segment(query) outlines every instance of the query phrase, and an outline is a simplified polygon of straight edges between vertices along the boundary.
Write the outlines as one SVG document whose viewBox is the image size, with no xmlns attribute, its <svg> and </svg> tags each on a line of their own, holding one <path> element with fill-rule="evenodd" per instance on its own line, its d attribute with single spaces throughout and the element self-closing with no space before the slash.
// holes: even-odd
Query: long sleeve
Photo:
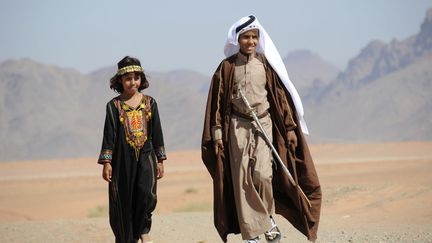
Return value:
<svg viewBox="0 0 432 243">
<path fill-rule="evenodd" d="M 222 94 L 223 96 L 223 85 L 221 72 L 222 70 L 222 65 L 219 65 L 219 66 L 214 75 L 212 79 L 212 83 L 213 87 L 212 91 L 213 91 L 212 107 L 215 107 L 215 113 L 213 117 L 214 118 L 211 122 L 212 136 L 213 141 L 217 140 L 222 139 L 222 123 L 221 106 L 221 102 L 223 99 Z"/>
<path fill-rule="evenodd" d="M 106 106 L 106 114 L 104 128 L 103 133 L 103 137 L 102 146 L 98 161 L 99 164 L 110 163 L 111 163 L 112 159 L 112 154 L 114 147 L 115 141 L 116 125 L 114 111 L 115 107 L 113 106 L 113 102 L 108 102 Z"/>
<path fill-rule="evenodd" d="M 153 133 L 151 135 L 152 143 L 158 161 L 166 160 L 167 158 L 165 149 L 164 144 L 163 133 L 158 110 L 157 103 L 155 99 L 151 99 L 151 110 L 152 114 L 151 123 L 151 127 L 150 131 Z"/>
</svg>

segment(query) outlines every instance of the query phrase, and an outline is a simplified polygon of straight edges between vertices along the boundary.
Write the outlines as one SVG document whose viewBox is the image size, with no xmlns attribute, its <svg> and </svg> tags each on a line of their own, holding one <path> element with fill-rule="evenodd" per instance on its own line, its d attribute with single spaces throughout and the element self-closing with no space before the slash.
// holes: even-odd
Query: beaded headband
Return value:
<svg viewBox="0 0 432 243">
<path fill-rule="evenodd" d="M 142 72 L 144 71 L 142 67 L 137 65 L 133 65 L 129 66 L 126 66 L 122 68 L 117 71 L 117 75 L 120 76 L 126 73 L 135 72 Z"/>
</svg>

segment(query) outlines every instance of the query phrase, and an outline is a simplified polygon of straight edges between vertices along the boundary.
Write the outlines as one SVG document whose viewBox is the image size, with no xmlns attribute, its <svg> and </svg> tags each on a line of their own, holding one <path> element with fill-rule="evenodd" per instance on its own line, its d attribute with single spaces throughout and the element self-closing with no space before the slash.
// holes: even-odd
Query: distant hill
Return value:
<svg viewBox="0 0 432 243">
<path fill-rule="evenodd" d="M 283 59 L 291 78 L 302 96 L 306 112 L 306 118 L 311 134 L 308 140 L 315 143 L 332 142 L 365 142 L 419 140 L 432 140 L 432 18 L 432 10 L 429 10 L 418 34 L 401 41 L 395 40 L 387 43 L 377 40 L 372 41 L 363 48 L 357 56 L 351 59 L 346 69 L 341 71 L 317 55 L 305 50 L 290 53 Z M 27 59 L 0 62 L 0 161 L 92 156 L 97 158 L 101 144 L 103 123 L 105 114 L 105 104 L 117 94 L 109 89 L 108 80 L 116 71 L 115 66 L 104 68 L 86 75 L 71 69 L 61 68 Z M 199 149 L 202 129 L 204 111 L 210 78 L 194 71 L 186 70 L 179 70 L 165 73 L 147 72 L 151 87 L 145 92 L 156 98 L 161 115 L 167 150 L 188 149 Z"/>
<path fill-rule="evenodd" d="M 98 156 L 101 142 L 106 103 L 118 94 L 109 89 L 108 79 L 116 72 L 115 66 L 98 70 L 92 73 L 85 75 L 70 69 L 64 69 L 40 63 L 27 59 L 11 60 L 0 63 L 0 137 L 1 141 L 0 152 L 0 161 L 32 159 L 39 159 L 84 156 Z M 209 83 L 209 78 L 192 71 L 180 70 L 166 73 L 147 73 L 151 87 L 144 92 L 156 98 L 161 115 L 167 149 L 199 149 L 202 124 L 202 120 Z"/>
<path fill-rule="evenodd" d="M 90 151 L 86 148 L 91 145 L 88 140 L 83 139 L 90 131 L 87 124 L 93 120 L 86 118 L 85 114 L 89 114 L 88 108 L 80 99 L 85 96 L 84 92 L 89 83 L 87 77 L 72 69 L 64 69 L 35 62 L 28 59 L 24 59 L 17 61 L 10 60 L 0 64 L 0 137 L 1 141 L 0 152 L 0 160 L 21 159 L 34 159 L 50 157 L 73 156 L 75 152 L 81 154 Z"/>
<path fill-rule="evenodd" d="M 319 88 L 327 85 L 336 78 L 340 71 L 337 67 L 324 60 L 318 55 L 307 50 L 299 50 L 289 53 L 283 60 L 284 62 L 290 77 L 299 93 L 303 96 L 307 96 L 310 91 L 316 88 Z"/>
<path fill-rule="evenodd" d="M 311 139 L 315 142 L 359 142 L 382 141 L 432 140 L 432 99 L 430 95 L 432 91 L 432 70 L 430 64 L 432 60 L 432 55 L 428 55 L 403 68 L 353 89 L 349 84 L 342 84 L 334 85 L 319 101 L 308 105 L 306 118 L 311 132 Z"/>
<path fill-rule="evenodd" d="M 307 113 L 306 118 L 311 128 L 313 141 L 320 142 L 355 142 L 405 140 L 432 140 L 432 12 L 432 8 L 427 14 L 418 34 L 401 41 L 394 40 L 389 43 L 378 41 L 372 41 L 366 47 L 362 49 L 359 55 L 350 60 L 347 69 L 340 73 L 337 78 L 326 87 L 315 92 L 313 97 L 307 100 Z"/>
</svg>

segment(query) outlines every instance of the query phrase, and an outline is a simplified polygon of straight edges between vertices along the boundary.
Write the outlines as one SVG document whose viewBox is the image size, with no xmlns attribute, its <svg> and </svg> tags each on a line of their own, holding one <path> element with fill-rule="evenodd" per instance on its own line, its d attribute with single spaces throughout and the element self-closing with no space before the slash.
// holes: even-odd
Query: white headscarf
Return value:
<svg viewBox="0 0 432 243">
<path fill-rule="evenodd" d="M 253 29 L 259 29 L 259 42 L 256 51 L 265 55 L 266 58 L 278 75 L 284 85 L 289 92 L 292 98 L 297 111 L 303 134 L 309 134 L 307 126 L 304 117 L 304 112 L 302 103 L 298 92 L 289 78 L 287 71 L 280 55 L 271 39 L 265 30 L 258 21 L 255 16 L 251 15 L 242 18 L 231 26 L 228 32 L 228 37 L 224 49 L 224 53 L 226 57 L 231 56 L 239 51 L 238 37 L 244 32 Z"/>
</svg>

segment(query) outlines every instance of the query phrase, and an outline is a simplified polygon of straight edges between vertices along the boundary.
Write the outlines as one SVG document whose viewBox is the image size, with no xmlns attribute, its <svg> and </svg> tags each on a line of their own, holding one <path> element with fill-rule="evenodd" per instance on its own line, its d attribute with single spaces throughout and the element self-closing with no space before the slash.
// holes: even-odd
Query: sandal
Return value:
<svg viewBox="0 0 432 243">
<path fill-rule="evenodd" d="M 272 228 L 264 233 L 266 240 L 269 243 L 276 243 L 280 242 L 281 237 L 281 233 L 274 220 L 271 217 L 272 227 Z"/>
<path fill-rule="evenodd" d="M 245 243 L 259 243 L 259 237 L 254 237 L 256 238 L 250 239 L 245 241 Z"/>
</svg>

